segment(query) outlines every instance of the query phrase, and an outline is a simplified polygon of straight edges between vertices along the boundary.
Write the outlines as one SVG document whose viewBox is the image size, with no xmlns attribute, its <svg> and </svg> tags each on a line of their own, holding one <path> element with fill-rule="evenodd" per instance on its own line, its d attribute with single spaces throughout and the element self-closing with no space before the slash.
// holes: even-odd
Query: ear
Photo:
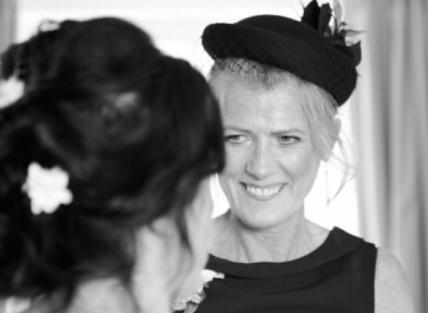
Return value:
<svg viewBox="0 0 428 313">
<path fill-rule="evenodd" d="M 339 139 L 339 135 L 341 130 L 342 124 L 341 120 L 338 118 L 334 118 L 333 123 L 333 129 L 334 127 L 333 133 L 329 134 L 330 135 L 328 139 L 328 146 L 327 150 L 323 153 L 321 157 L 322 161 L 327 162 L 331 156 L 334 147 L 336 143 Z"/>
</svg>

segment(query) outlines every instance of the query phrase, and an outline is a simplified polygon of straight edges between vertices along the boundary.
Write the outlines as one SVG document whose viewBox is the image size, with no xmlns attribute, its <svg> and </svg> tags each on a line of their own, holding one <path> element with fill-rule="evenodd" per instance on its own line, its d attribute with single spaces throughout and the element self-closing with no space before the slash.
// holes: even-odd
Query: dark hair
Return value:
<svg viewBox="0 0 428 313">
<path fill-rule="evenodd" d="M 50 72 L 51 59 L 57 50 L 65 36 L 78 22 L 71 20 L 67 20 L 60 23 L 53 21 L 46 20 L 40 24 L 38 32 L 33 36 L 24 42 L 11 45 L 1 54 L 1 63 L 0 78 L 7 79 L 14 75 L 20 80 L 24 82 L 27 89 L 31 88 L 34 82 L 41 80 L 46 75 Z"/>
<path fill-rule="evenodd" d="M 165 56 L 153 47 L 149 37 L 140 29 L 122 20 L 111 18 L 103 18 L 77 23 L 52 55 L 52 70 L 50 75 L 35 83 L 35 87 L 16 103 L 0 111 L 0 296 L 17 296 L 32 297 L 62 289 L 71 295 L 80 279 L 103 276 L 117 276 L 125 283 L 129 282 L 135 259 L 134 243 L 136 230 L 162 216 L 170 215 L 174 217 L 184 245 L 189 247 L 184 217 L 185 208 L 193 198 L 201 181 L 210 174 L 221 170 L 224 165 L 222 130 L 218 106 L 203 76 L 185 61 Z M 54 213 L 35 215 L 30 210 L 30 200 L 22 190 L 28 167 L 33 161 L 48 169 L 57 165 L 69 174 L 69 188 L 73 196 L 72 204 L 60 206 Z"/>
</svg>

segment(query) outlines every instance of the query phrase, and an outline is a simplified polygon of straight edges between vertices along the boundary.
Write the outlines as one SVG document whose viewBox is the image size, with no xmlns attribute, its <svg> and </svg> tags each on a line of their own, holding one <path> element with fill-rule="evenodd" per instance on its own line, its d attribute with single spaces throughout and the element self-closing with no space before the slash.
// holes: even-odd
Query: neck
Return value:
<svg viewBox="0 0 428 313">
<path fill-rule="evenodd" d="M 266 262 L 283 262 L 299 258 L 309 253 L 322 244 L 328 233 L 328 231 L 308 221 L 304 217 L 302 209 L 283 222 L 270 227 L 259 229 L 250 228 L 244 224 L 236 217 L 230 211 L 216 220 L 214 228 L 217 234 L 218 239 L 214 244 L 212 252 L 215 255 L 232 261 L 245 263 Z"/>
</svg>

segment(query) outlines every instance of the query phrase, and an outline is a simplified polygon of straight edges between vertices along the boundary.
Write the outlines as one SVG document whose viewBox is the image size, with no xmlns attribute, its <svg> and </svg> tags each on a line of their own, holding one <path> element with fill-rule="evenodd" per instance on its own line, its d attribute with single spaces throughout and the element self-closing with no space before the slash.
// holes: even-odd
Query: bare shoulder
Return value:
<svg viewBox="0 0 428 313">
<path fill-rule="evenodd" d="M 380 248 L 378 251 L 376 266 L 375 285 L 375 313 L 414 313 L 413 301 L 405 274 L 401 265 L 396 257 L 391 253 L 384 249 Z"/>
</svg>

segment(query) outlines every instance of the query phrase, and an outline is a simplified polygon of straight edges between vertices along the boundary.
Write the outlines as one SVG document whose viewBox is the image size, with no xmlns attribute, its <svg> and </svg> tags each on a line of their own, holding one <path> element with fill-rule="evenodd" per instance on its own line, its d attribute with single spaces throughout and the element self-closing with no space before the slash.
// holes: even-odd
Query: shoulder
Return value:
<svg viewBox="0 0 428 313">
<path fill-rule="evenodd" d="M 407 312 L 409 313 L 414 312 L 413 303 L 408 284 L 403 270 L 397 258 L 385 249 L 379 248 L 377 255 L 375 278 L 375 313 L 400 313 Z"/>
</svg>

